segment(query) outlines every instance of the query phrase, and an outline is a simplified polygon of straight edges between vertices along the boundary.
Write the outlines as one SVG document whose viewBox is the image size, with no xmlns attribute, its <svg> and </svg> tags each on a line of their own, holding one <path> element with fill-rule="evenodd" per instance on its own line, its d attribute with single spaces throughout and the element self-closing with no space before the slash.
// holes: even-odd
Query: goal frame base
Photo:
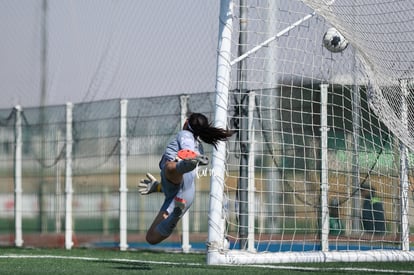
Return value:
<svg viewBox="0 0 414 275">
<path fill-rule="evenodd" d="M 212 265 L 238 265 L 261 264 L 297 263 L 315 263 L 338 262 L 403 262 L 414 261 L 414 251 L 384 250 L 354 251 L 329 251 L 325 252 L 321 251 L 309 252 L 280 252 L 276 253 L 262 252 L 252 252 L 237 250 L 216 250 L 209 250 L 207 254 L 207 264 Z"/>
</svg>

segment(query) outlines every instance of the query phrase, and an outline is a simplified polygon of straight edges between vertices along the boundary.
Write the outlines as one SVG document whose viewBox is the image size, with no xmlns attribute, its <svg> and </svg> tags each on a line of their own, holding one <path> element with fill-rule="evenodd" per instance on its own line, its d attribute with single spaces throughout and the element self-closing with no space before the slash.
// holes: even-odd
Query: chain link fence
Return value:
<svg viewBox="0 0 414 275">
<path fill-rule="evenodd" d="M 0 171 L 1 175 L 0 194 L 0 242 L 5 245 L 14 245 L 16 226 L 15 217 L 16 211 L 15 207 L 16 191 L 21 191 L 21 227 L 24 245 L 45 246 L 62 246 L 64 241 L 65 221 L 65 204 L 67 191 L 67 128 L 66 105 L 38 108 L 18 108 L 0 110 Z M 80 246 L 114 244 L 119 243 L 120 219 L 120 130 L 121 108 L 120 100 L 101 101 L 73 104 L 71 121 L 72 141 L 71 165 L 72 201 L 72 223 L 74 244 Z M 158 212 L 163 200 L 163 194 L 152 194 L 148 196 L 141 196 L 137 191 L 137 183 L 148 171 L 159 178 L 158 163 L 166 144 L 181 128 L 180 113 L 201 112 L 212 120 L 214 103 L 214 93 L 202 93 L 198 94 L 129 99 L 127 103 L 126 128 L 126 163 L 127 221 L 128 243 L 142 242 L 147 229 Z M 207 230 L 208 188 L 209 180 L 206 173 L 199 173 L 206 176 L 197 178 L 197 189 L 196 200 L 190 212 L 190 233 L 200 233 L 204 240 Z M 16 115 L 19 111 L 21 118 L 21 141 L 16 141 L 16 134 L 18 130 Z M 172 238 L 178 240 L 181 234 L 180 226 Z M 16 153 L 16 149 L 21 142 L 21 158 Z M 16 178 L 21 180 L 21 187 L 16 187 Z M 16 172 L 21 166 L 21 177 Z M 207 148 L 207 154 L 211 154 L 211 148 Z"/>
</svg>

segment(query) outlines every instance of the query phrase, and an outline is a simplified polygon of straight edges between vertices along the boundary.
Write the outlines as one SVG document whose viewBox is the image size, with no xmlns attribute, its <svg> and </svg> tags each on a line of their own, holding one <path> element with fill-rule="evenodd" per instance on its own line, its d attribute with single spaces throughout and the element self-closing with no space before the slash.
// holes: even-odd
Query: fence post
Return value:
<svg viewBox="0 0 414 275">
<path fill-rule="evenodd" d="M 183 215 L 182 220 L 182 246 L 183 252 L 187 253 L 191 250 L 191 246 L 189 242 L 189 211 L 188 211 Z M 183 95 L 181 96 L 180 97 L 180 107 L 181 111 L 180 122 L 180 126 L 184 124 L 187 118 L 187 112 L 188 110 L 187 105 L 188 99 L 188 95 Z"/>
<path fill-rule="evenodd" d="M 20 247 L 23 245 L 22 232 L 22 136 L 21 113 L 21 106 L 15 106 L 15 150 L 14 171 L 15 195 L 14 204 L 15 226 L 15 243 L 16 247 Z"/>
<path fill-rule="evenodd" d="M 72 115 L 73 103 L 66 103 L 66 147 L 65 164 L 66 162 L 65 171 L 65 247 L 68 251 L 72 248 L 73 244 L 73 228 L 72 221 L 73 217 L 72 208 L 72 198 L 73 194 L 72 177 L 72 146 L 73 142 L 72 131 Z"/>
<path fill-rule="evenodd" d="M 121 251 L 125 251 L 128 247 L 127 240 L 127 191 L 128 193 L 127 184 L 127 106 L 128 100 L 120 100 L 120 139 L 119 137 L 120 144 L 120 154 L 119 158 L 120 170 L 119 174 L 120 186 L 119 192 L 120 192 L 119 220 L 120 232 L 120 241 L 119 246 Z"/>
</svg>

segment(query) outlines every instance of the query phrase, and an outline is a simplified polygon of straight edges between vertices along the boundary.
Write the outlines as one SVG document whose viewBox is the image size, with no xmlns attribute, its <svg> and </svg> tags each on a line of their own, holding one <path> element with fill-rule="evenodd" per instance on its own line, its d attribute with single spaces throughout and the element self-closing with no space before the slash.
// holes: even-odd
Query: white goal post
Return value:
<svg viewBox="0 0 414 275">
<path fill-rule="evenodd" d="M 410 45 L 413 35 L 414 3 L 410 1 L 366 1 L 362 4 L 353 0 L 334 1 L 314 0 L 292 1 L 276 1 L 222 0 L 220 6 L 216 91 L 215 126 L 234 129 L 236 134 L 230 141 L 220 144 L 213 154 L 211 179 L 207 260 L 208 264 L 252 264 L 298 262 L 363 261 L 414 261 L 414 251 L 410 250 L 413 237 L 409 227 L 414 221 L 414 209 L 410 201 L 413 197 L 411 182 L 414 117 L 414 50 Z M 342 52 L 332 52 L 323 46 L 322 37 L 329 27 L 335 27 L 350 43 Z"/>
</svg>

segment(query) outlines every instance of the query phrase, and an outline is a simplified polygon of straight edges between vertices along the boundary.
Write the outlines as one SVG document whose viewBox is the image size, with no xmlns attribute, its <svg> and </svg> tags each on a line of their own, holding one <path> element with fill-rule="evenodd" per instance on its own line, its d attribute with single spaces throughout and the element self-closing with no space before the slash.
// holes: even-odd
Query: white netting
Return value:
<svg viewBox="0 0 414 275">
<path fill-rule="evenodd" d="M 336 27 L 351 43 L 356 50 L 358 57 L 364 65 L 364 69 L 372 89 L 371 95 L 372 107 L 392 131 L 412 149 L 414 149 L 413 128 L 412 118 L 414 111 L 413 96 L 408 93 L 413 89 L 414 73 L 414 53 L 413 49 L 414 35 L 414 2 L 410 0 L 397 1 L 381 0 L 358 1 L 352 0 L 326 1 L 304 0 L 303 2 L 315 9 L 319 15 L 323 16 L 328 22 Z M 404 120 L 402 103 L 405 99 L 408 108 L 407 113 L 409 118 L 407 127 L 401 127 L 408 122 Z"/>
<path fill-rule="evenodd" d="M 413 36 L 412 4 L 405 1 L 390 1 L 369 5 L 372 1 L 331 1 L 302 1 L 275 1 L 236 1 L 234 8 L 231 57 L 228 61 L 231 66 L 229 83 L 222 84 L 226 74 L 220 75 L 222 67 L 218 66 L 218 96 L 228 90 L 228 123 L 237 133 L 236 139 L 229 142 L 222 206 L 225 220 L 224 235 L 230 242 L 230 251 L 220 252 L 225 258 L 214 258 L 214 247 L 221 247 L 211 239 L 211 259 L 226 262 L 248 263 L 261 262 L 351 260 L 345 252 L 355 253 L 355 260 L 368 260 L 358 252 L 365 250 L 399 250 L 406 245 L 403 229 L 406 219 L 412 221 L 413 208 L 405 208 L 407 198 L 401 195 L 407 191 L 406 171 L 400 164 L 405 162 L 405 150 L 400 150 L 400 139 L 413 150 L 413 137 L 411 133 L 412 98 L 409 94 L 412 71 L 413 50 L 408 45 Z M 376 189 L 376 200 L 381 201 L 383 210 L 369 210 L 372 216 L 384 215 L 382 225 L 373 230 L 368 228 L 364 202 L 365 198 L 360 188 L 367 185 Z M 349 42 L 349 46 L 341 52 L 329 52 L 323 45 L 324 32 L 335 26 Z M 328 223 L 336 219 L 343 227 L 337 232 Z M 284 254 L 272 256 L 261 252 L 299 252 L 305 254 Z M 320 259 L 319 251 L 339 252 L 336 256 L 326 254 L 324 259 Z M 386 254 L 376 260 L 394 260 Z M 212 180 L 212 186 L 223 183 L 218 178 Z M 219 195 L 212 190 L 213 203 Z M 211 232 L 219 226 L 212 221 Z M 219 53 L 219 59 L 226 56 L 225 51 Z M 375 253 L 370 253 L 369 260 L 375 259 Z"/>
</svg>

